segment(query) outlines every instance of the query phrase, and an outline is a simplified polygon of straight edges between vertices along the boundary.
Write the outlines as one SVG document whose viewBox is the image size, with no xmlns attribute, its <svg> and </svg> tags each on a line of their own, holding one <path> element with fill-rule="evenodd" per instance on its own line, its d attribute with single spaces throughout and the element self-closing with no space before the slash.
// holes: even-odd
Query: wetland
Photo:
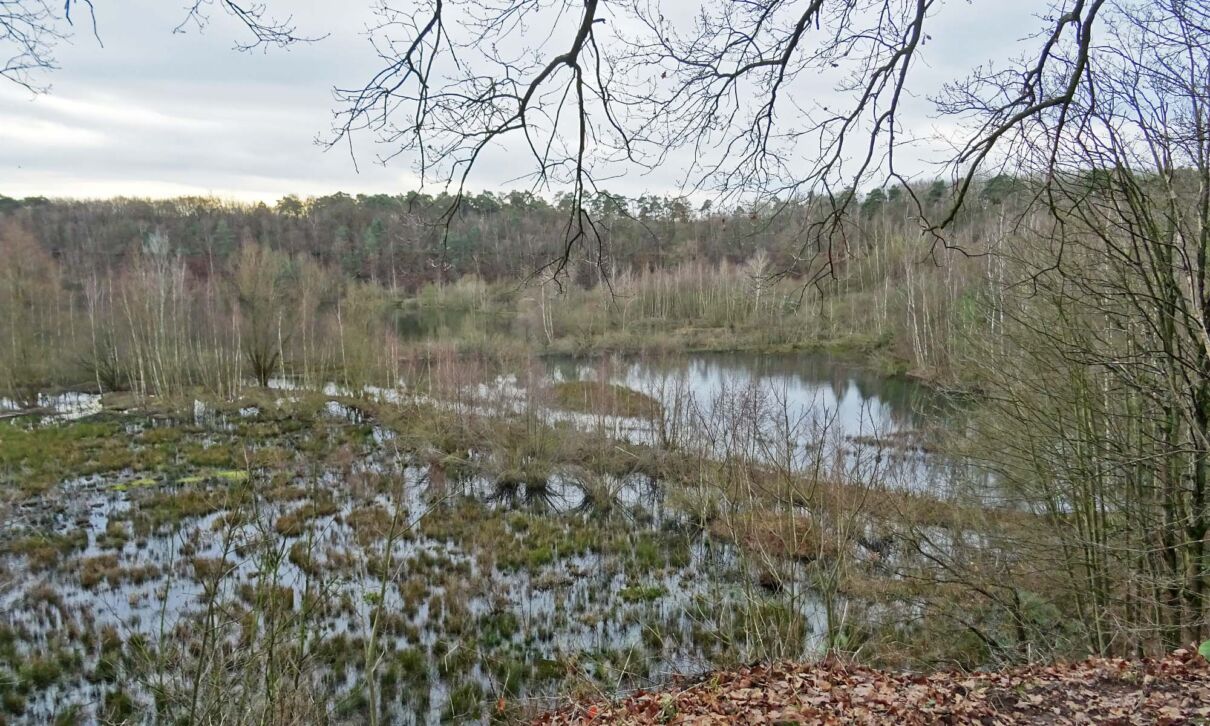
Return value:
<svg viewBox="0 0 1210 726">
<path fill-rule="evenodd" d="M 912 384 L 880 383 L 860 369 L 812 357 L 697 357 L 661 360 L 549 361 L 529 378 L 495 375 L 463 396 L 368 388 L 356 394 L 333 384 L 318 392 L 277 381 L 224 403 L 198 397 L 133 403 L 120 395 L 47 397 L 38 412 L 0 422 L 0 464 L 9 485 L 0 555 L 2 705 L 6 719 L 27 722 L 124 719 L 138 713 L 167 721 L 215 721 L 251 712 L 284 713 L 359 723 L 370 711 L 388 722 L 433 723 L 521 719 L 574 694 L 594 695 L 659 683 L 664 677 L 762 658 L 812 657 L 837 636 L 810 570 L 837 558 L 804 498 L 785 523 L 802 529 L 790 540 L 758 516 L 774 499 L 734 497 L 703 472 L 759 458 L 695 438 L 673 438 L 698 417 L 735 432 L 747 424 L 765 456 L 776 458 L 768 436 L 778 432 L 753 409 L 776 399 L 781 413 L 804 427 L 781 430 L 791 470 L 778 473 L 771 459 L 752 477 L 797 479 L 816 455 L 840 478 L 880 427 L 903 432 L 919 421 Z M 847 455 L 827 454 L 818 421 L 841 421 L 834 441 Z M 870 555 L 881 547 L 863 535 L 845 546 Z"/>
</svg>

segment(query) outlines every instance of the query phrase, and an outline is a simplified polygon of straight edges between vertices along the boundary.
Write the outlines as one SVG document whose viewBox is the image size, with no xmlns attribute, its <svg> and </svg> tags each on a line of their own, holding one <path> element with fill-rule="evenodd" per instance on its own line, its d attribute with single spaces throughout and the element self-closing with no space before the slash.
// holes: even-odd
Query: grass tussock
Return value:
<svg viewBox="0 0 1210 726">
<path fill-rule="evenodd" d="M 658 400 L 646 394 L 627 387 L 615 384 L 590 381 L 567 381 L 554 384 L 552 390 L 555 404 L 562 409 L 583 413 L 651 419 L 661 416 L 662 406 Z"/>
</svg>

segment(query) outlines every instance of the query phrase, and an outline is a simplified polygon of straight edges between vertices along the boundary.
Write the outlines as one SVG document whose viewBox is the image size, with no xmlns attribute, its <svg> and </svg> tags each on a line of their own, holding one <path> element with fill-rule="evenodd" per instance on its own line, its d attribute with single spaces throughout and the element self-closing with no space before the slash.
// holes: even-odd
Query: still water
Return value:
<svg viewBox="0 0 1210 726">
<path fill-rule="evenodd" d="M 678 355 L 658 358 L 550 359 L 547 368 L 553 380 L 594 380 L 625 386 L 657 399 L 663 407 L 662 444 L 703 447 L 716 456 L 738 455 L 787 462 L 800 469 L 816 468 L 824 458 L 833 476 L 875 476 L 889 484 L 922 489 L 942 485 L 954 472 L 927 452 L 930 434 L 953 424 L 953 413 L 937 393 L 910 379 L 886 376 L 852 362 L 826 355 L 802 353 L 784 354 L 722 353 Z"/>
</svg>

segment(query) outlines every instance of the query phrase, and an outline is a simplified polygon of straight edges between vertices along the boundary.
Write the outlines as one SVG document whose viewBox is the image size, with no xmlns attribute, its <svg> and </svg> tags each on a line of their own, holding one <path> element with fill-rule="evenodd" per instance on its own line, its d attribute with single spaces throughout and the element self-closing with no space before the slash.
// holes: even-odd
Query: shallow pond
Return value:
<svg viewBox="0 0 1210 726">
<path fill-rule="evenodd" d="M 861 479 L 921 490 L 943 489 L 950 478 L 959 474 L 954 465 L 930 454 L 929 436 L 955 423 L 954 409 L 940 395 L 920 383 L 900 377 L 889 377 L 846 359 L 815 353 L 758 354 L 754 353 L 715 353 L 643 357 L 623 357 L 596 359 L 552 358 L 546 362 L 553 380 L 603 381 L 636 390 L 658 400 L 664 413 L 658 434 L 645 434 L 659 444 L 703 447 L 718 457 L 733 456 L 788 462 L 798 470 L 828 468 L 837 479 Z"/>
<path fill-rule="evenodd" d="M 549 371 L 557 378 L 587 378 L 603 373 L 612 381 L 657 397 L 666 407 L 675 407 L 680 399 L 690 396 L 709 416 L 721 398 L 756 387 L 778 405 L 784 403 L 791 418 L 806 416 L 817 421 L 833 420 L 840 433 L 847 436 L 874 436 L 937 422 L 939 397 L 921 384 L 905 378 L 885 376 L 845 359 L 817 353 L 762 354 L 737 352 L 673 355 L 658 357 L 621 357 L 600 361 L 570 358 L 548 358 Z"/>
<path fill-rule="evenodd" d="M 667 487 L 643 475 L 586 477 L 573 469 L 540 481 L 504 482 L 469 465 L 456 476 L 397 448 L 392 432 L 355 416 L 339 401 L 327 401 L 306 418 L 245 404 L 227 418 L 196 410 L 180 420 L 151 422 L 132 416 L 86 423 L 61 422 L 8 432 L 9 467 L 21 463 L 27 473 L 55 475 L 57 484 L 6 505 L 0 556 L 0 694 L 8 721 L 46 723 L 57 719 L 224 720 L 263 704 L 267 692 L 319 699 L 333 722 L 363 723 L 372 696 L 386 722 L 399 723 L 473 722 L 492 717 L 516 718 L 578 688 L 616 689 L 755 657 L 753 645 L 736 639 L 758 616 L 784 655 L 815 652 L 822 622 L 818 602 L 806 591 L 762 589 L 750 563 L 733 547 L 702 532 L 666 501 Z M 66 443 L 73 455 L 49 464 L 43 453 Z"/>
</svg>

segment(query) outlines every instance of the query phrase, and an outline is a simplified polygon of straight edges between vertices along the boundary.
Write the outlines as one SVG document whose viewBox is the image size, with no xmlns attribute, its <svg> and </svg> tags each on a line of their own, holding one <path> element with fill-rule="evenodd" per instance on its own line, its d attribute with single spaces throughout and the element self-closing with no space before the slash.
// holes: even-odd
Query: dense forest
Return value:
<svg viewBox="0 0 1210 726">
<path fill-rule="evenodd" d="M 527 192 L 436 197 L 415 192 L 401 195 L 334 195 L 304 199 L 287 195 L 271 206 L 195 197 L 163 200 L 118 199 L 89 201 L 0 198 L 0 213 L 29 227 L 44 248 L 62 262 L 104 269 L 117 267 L 139 250 L 149 233 L 162 234 L 193 274 L 201 275 L 228 260 L 242 242 L 256 242 L 293 255 L 304 255 L 349 277 L 412 291 L 429 282 L 450 282 L 471 274 L 489 282 L 529 278 L 560 251 L 571 207 L 570 197 L 557 195 L 553 201 Z M 577 283 L 590 287 L 611 272 L 662 269 L 683 261 L 743 263 L 762 250 L 772 269 L 794 270 L 802 251 L 802 224 L 817 203 L 812 200 L 773 201 L 750 209 L 713 210 L 708 200 L 694 208 L 686 199 L 649 196 L 630 199 L 602 191 L 588 202 L 600 232 L 600 256 L 590 249 L 585 266 L 574 271 Z M 889 190 L 875 189 L 861 196 L 860 213 L 846 239 L 846 254 L 864 258 L 893 237 L 915 238 L 920 235 L 919 211 L 899 186 Z M 982 239 L 985 224 L 1001 222 L 1000 206 L 1020 183 L 1008 176 L 989 180 L 965 213 L 958 240 Z M 938 180 L 915 191 L 933 214 L 941 211 L 951 195 L 950 185 Z M 795 269 L 800 276 L 813 270 Z"/>
</svg>

